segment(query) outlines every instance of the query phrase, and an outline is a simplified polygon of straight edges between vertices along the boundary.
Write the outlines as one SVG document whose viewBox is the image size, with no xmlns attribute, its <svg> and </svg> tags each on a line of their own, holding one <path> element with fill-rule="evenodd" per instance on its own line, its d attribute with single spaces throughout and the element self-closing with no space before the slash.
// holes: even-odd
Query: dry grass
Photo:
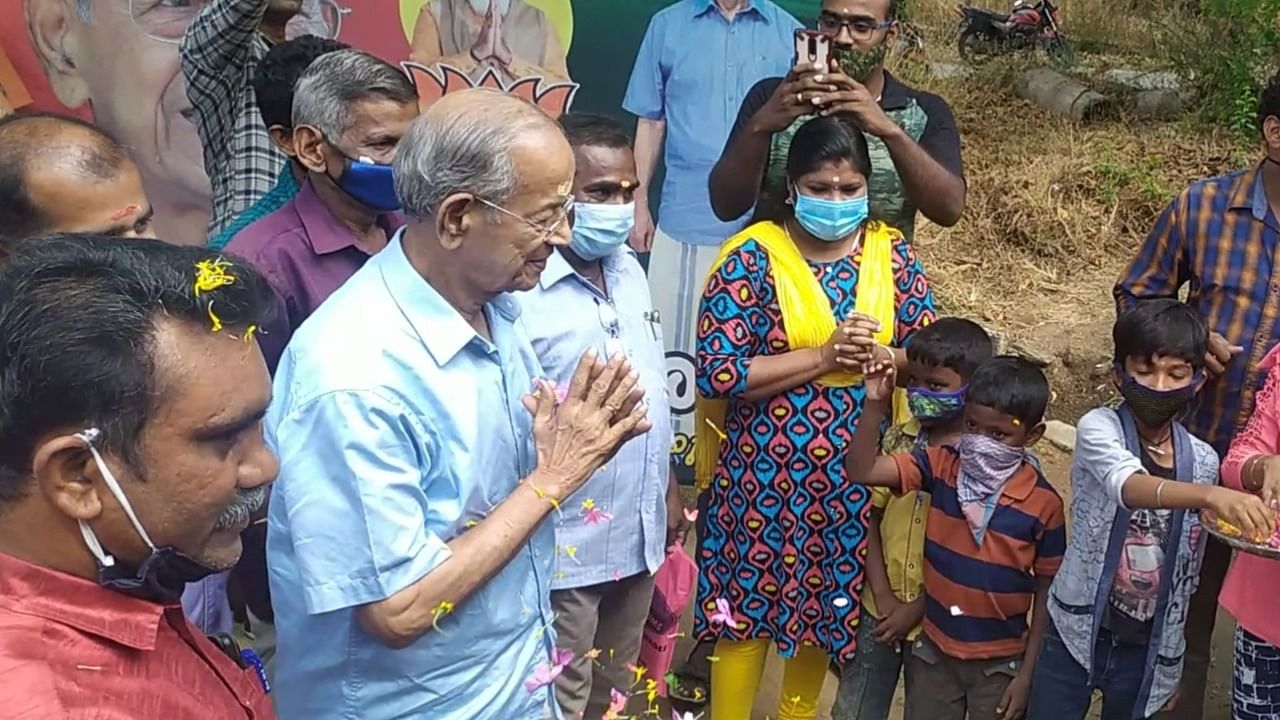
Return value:
<svg viewBox="0 0 1280 720">
<path fill-rule="evenodd" d="M 1114 316 L 1110 287 L 1171 197 L 1194 180 L 1230 171 L 1249 163 L 1248 149 L 1240 149 L 1228 136 L 1184 123 L 1156 123 L 1124 118 L 1081 126 L 1052 116 L 1007 91 L 1007 78 L 1016 67 L 989 67 L 962 80 L 942 81 L 916 71 L 908 81 L 944 96 L 954 109 L 961 132 L 968 185 L 968 205 L 962 221 L 952 229 L 926 224 L 917 232 L 917 248 L 933 283 L 942 312 L 980 319 L 1037 356 L 1049 361 L 1056 392 L 1055 415 L 1071 421 L 1106 395 L 1098 370 L 1110 353 L 1109 327 Z M 928 48 L 929 58 L 955 62 L 950 48 Z M 1101 0 L 1076 0 L 1075 5 L 1101 5 Z M 1009 62 L 1026 64 L 1024 57 Z"/>
</svg>

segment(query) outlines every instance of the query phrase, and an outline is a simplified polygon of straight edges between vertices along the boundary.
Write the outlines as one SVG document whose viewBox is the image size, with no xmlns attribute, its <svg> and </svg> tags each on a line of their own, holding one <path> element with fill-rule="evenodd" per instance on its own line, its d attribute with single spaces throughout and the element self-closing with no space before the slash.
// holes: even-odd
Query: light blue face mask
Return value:
<svg viewBox="0 0 1280 720">
<path fill-rule="evenodd" d="M 572 237 L 569 247 L 575 254 L 584 260 L 591 261 L 597 260 L 611 254 L 626 242 L 635 224 L 635 203 L 619 204 L 585 203 L 576 202 L 573 207 Z"/>
<path fill-rule="evenodd" d="M 867 195 L 845 200 L 834 201 L 805 195 L 796 190 L 794 200 L 795 216 L 800 225 L 813 236 L 827 242 L 834 242 L 844 239 L 858 229 L 868 217 L 869 208 Z"/>
</svg>

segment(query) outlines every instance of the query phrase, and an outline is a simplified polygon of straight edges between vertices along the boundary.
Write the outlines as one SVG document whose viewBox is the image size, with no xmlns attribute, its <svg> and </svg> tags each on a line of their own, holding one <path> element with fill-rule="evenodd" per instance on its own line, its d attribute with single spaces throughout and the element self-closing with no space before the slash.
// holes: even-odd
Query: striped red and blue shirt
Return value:
<svg viewBox="0 0 1280 720">
<path fill-rule="evenodd" d="M 1280 223 L 1270 208 L 1260 167 L 1195 182 L 1169 204 L 1114 289 L 1120 311 L 1139 299 L 1176 298 L 1183 285 L 1189 285 L 1187 302 L 1200 311 L 1210 329 L 1245 350 L 1228 363 L 1224 375 L 1210 380 L 1198 395 L 1196 408 L 1183 424 L 1224 456 L 1232 438 L 1247 421 L 1266 376 L 1257 366 L 1280 337 L 1280 263 L 1275 262 Z"/>
<path fill-rule="evenodd" d="M 1021 656 L 1025 650 L 1029 626 L 1028 615 L 1032 607 L 1038 579 L 1055 576 L 1066 549 L 1065 514 L 1061 497 L 1034 466 L 1027 462 L 1007 481 L 979 544 L 961 511 L 956 485 L 959 468 L 959 453 L 952 447 L 930 447 L 908 454 L 893 455 L 899 471 L 902 492 L 923 491 L 933 495 L 927 522 L 924 555 L 924 585 L 926 600 L 924 633 L 948 656 L 969 661 Z"/>
</svg>

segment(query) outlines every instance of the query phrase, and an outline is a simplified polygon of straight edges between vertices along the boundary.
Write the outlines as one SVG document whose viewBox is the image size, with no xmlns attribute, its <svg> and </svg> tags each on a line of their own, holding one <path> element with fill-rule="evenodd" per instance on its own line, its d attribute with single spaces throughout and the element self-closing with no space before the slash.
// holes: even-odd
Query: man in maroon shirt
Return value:
<svg viewBox="0 0 1280 720">
<path fill-rule="evenodd" d="M 271 396 L 270 379 L 253 335 L 271 309 L 271 291 L 258 273 L 201 250 L 152 240 L 64 235 L 28 245 L 0 274 L 0 409 L 0 676 L 9 690 L 0 706 L 0 719 L 64 718 L 194 720 L 275 717 L 251 658 L 213 643 L 185 619 L 178 600 L 185 584 L 235 564 L 241 552 L 240 535 L 277 472 L 277 462 L 264 443 L 261 422 Z"/>
<path fill-rule="evenodd" d="M 418 98 L 410 79 L 400 70 L 368 54 L 350 49 L 318 57 L 299 79 L 293 99 L 293 141 L 297 161 L 307 169 L 307 177 L 294 199 L 277 211 L 246 227 L 227 245 L 227 252 L 243 257 L 265 275 L 278 297 L 277 320 L 263 329 L 261 341 L 268 365 L 273 370 L 293 332 L 327 297 L 355 273 L 371 255 L 381 250 L 402 223 L 390 167 L 399 140 L 418 113 Z"/>
</svg>

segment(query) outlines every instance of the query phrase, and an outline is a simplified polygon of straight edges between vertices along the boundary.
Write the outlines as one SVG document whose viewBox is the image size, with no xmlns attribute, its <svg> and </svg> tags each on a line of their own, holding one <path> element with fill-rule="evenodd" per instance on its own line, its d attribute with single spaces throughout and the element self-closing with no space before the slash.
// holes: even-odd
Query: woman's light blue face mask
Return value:
<svg viewBox="0 0 1280 720">
<path fill-rule="evenodd" d="M 869 200 L 866 192 L 857 197 L 839 200 L 829 200 L 803 194 L 798 188 L 794 188 L 794 209 L 797 222 L 814 237 L 827 242 L 836 242 L 846 238 L 857 230 L 867 219 L 869 212 Z"/>
</svg>

